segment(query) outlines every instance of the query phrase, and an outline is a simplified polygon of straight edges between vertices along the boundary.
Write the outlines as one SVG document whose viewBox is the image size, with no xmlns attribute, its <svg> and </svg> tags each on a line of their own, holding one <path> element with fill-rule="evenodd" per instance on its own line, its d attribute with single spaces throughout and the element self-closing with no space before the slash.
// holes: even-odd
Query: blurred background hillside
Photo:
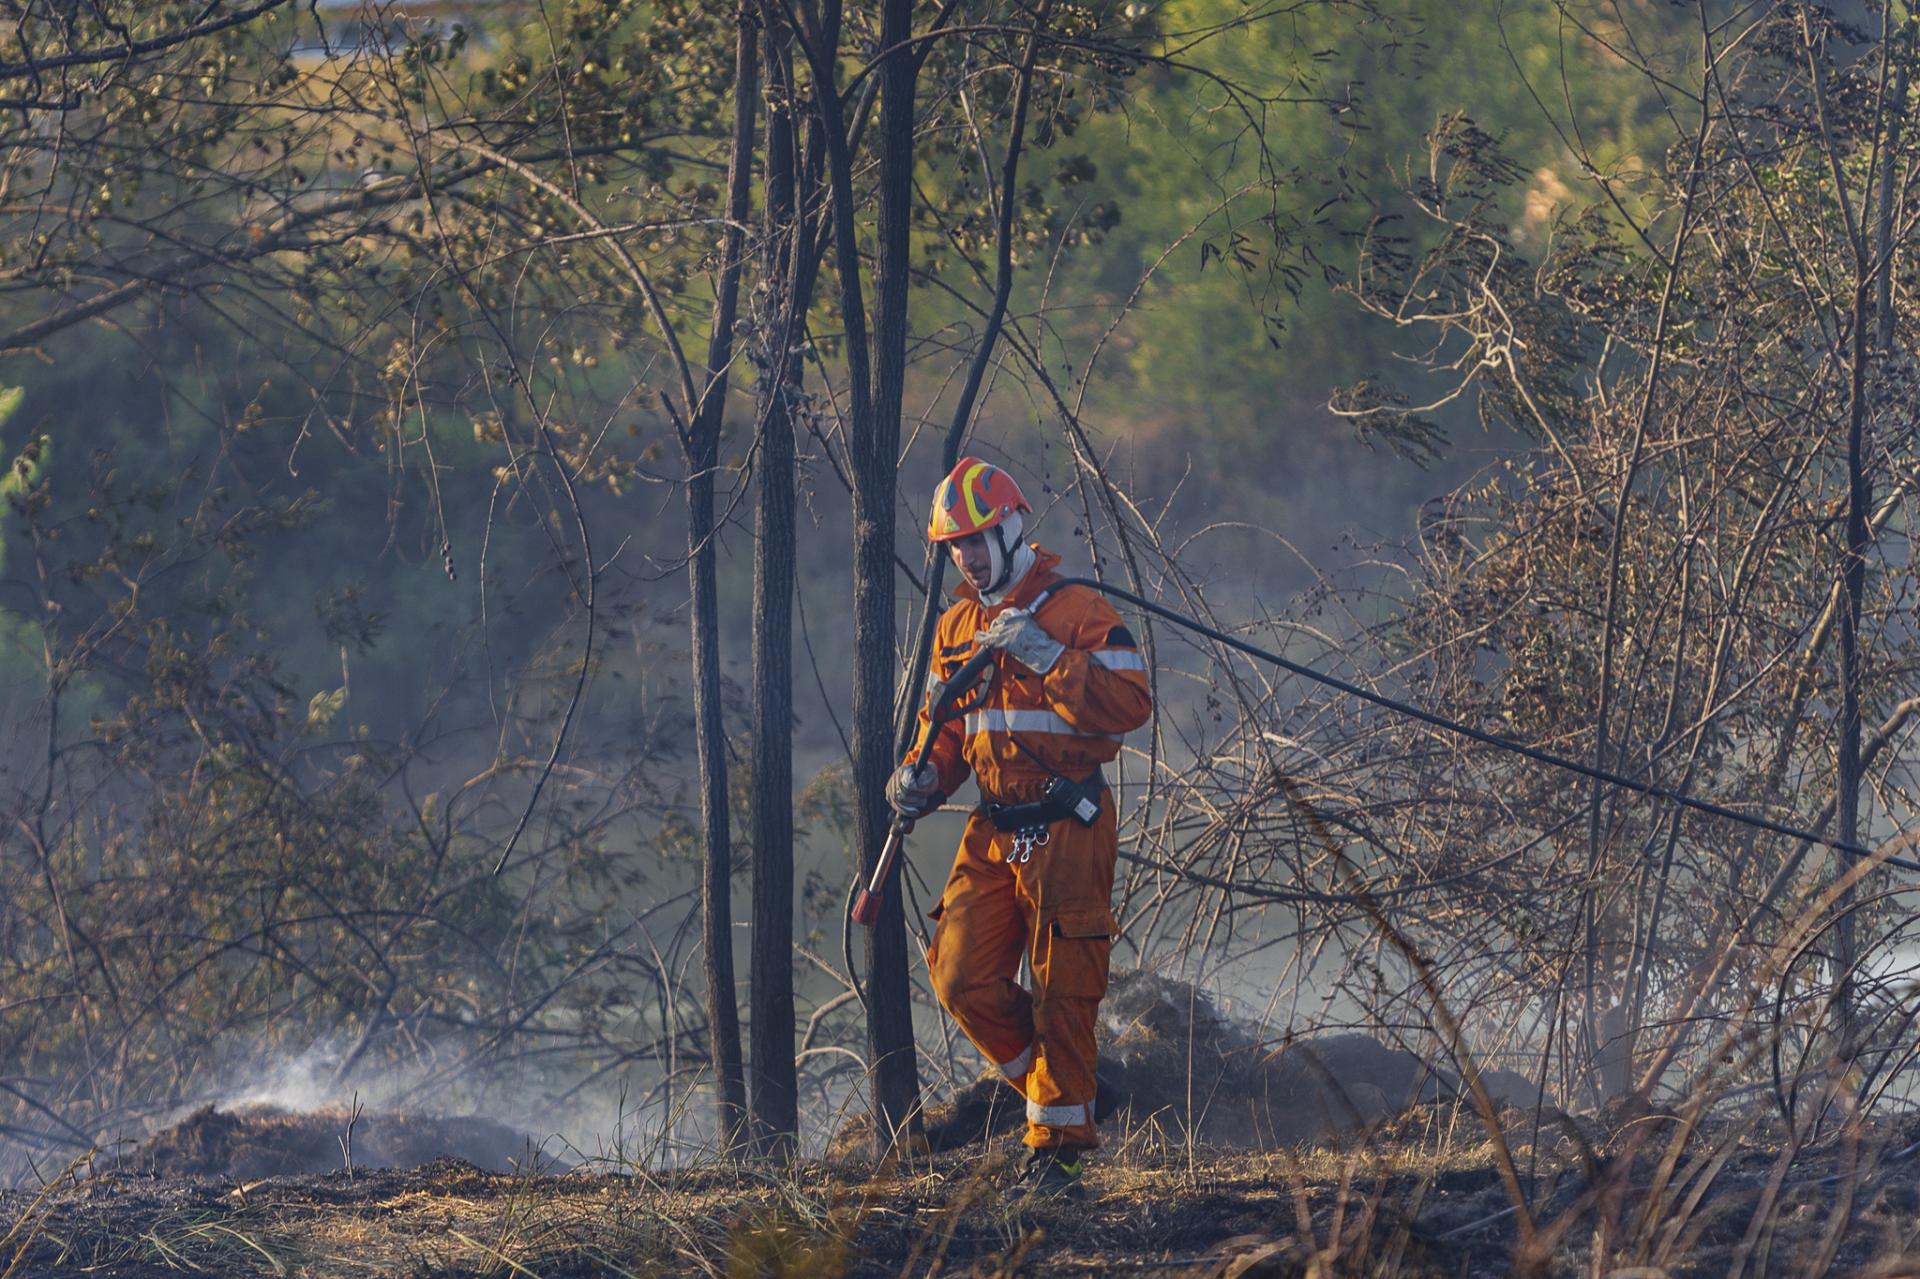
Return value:
<svg viewBox="0 0 1920 1279">
<path fill-rule="evenodd" d="M 1040 217 L 1025 235 L 1012 312 L 1066 378 L 1100 350 L 1090 381 L 1064 385 L 1136 497 L 1192 548 L 1192 568 L 1231 598 L 1284 599 L 1409 537 L 1420 507 L 1521 442 L 1505 424 L 1483 425 L 1466 399 L 1435 414 L 1445 433 L 1403 454 L 1328 411 L 1329 397 L 1367 378 L 1423 388 L 1407 363 L 1423 340 L 1365 314 L 1345 291 L 1368 227 L 1407 226 L 1406 188 L 1424 176 L 1435 122 L 1461 112 L 1497 134 L 1522 179 L 1505 196 L 1522 246 L 1537 251 L 1594 196 L 1569 138 L 1610 175 L 1663 164 L 1673 131 L 1658 93 L 1607 47 L 1630 32 L 1642 56 L 1683 56 L 1687 17 L 1665 5 L 1591 7 L 1584 32 L 1558 7 L 1392 3 L 1376 7 L 1312 6 L 1209 45 L 1222 74 L 1315 102 L 1251 120 L 1196 77 L 1141 71 L 1100 104 L 1041 133 L 1025 186 Z M 24 392 L 3 433 L 9 459 L 44 435 L 51 443 L 38 462 L 58 519 L 70 521 L 94 503 L 91 484 L 102 465 L 158 526 L 207 499 L 298 503 L 300 519 L 250 532 L 243 564 L 184 566 L 169 576 L 208 590 L 234 579 L 234 604 L 271 638 L 282 672 L 304 695 L 352 686 L 340 720 L 387 739 L 411 727 L 453 682 L 470 712 L 489 683 L 553 639 L 554 596 L 533 516 L 515 509 L 491 540 L 497 611 L 481 639 L 478 564 L 498 459 L 488 424 L 461 410 L 462 386 L 423 381 L 419 417 L 405 424 L 341 343 L 355 316 L 262 333 L 232 286 L 214 283 L 146 301 L 10 358 L 0 376 Z M 673 698 L 681 673 L 684 532 L 670 464 L 671 428 L 629 377 L 611 329 L 587 308 L 570 337 L 579 412 L 603 416 L 607 448 L 629 473 L 584 493 L 603 544 L 623 547 L 613 572 L 632 622 L 588 712 L 597 732 L 615 734 Z M 467 33 L 456 74 L 482 76 L 527 53 L 545 57 L 551 34 L 519 0 L 389 5 L 381 22 L 342 2 L 279 20 L 302 76 L 430 29 Z M 954 393 L 955 340 L 969 321 L 938 281 L 964 265 L 926 228 L 900 502 L 903 555 L 912 560 L 939 460 L 931 432 Z M 844 700 L 848 650 L 845 493 L 815 445 L 806 466 L 801 601 L 829 700 Z M 1004 359 L 969 447 L 1002 461 L 1043 491 L 1071 476 L 1042 394 Z M 720 536 L 729 669 L 744 663 L 751 536 L 736 526 Z M 16 599 L 5 686 L 31 704 L 44 681 L 31 609 Z M 1168 34 L 1220 20 L 1236 3 L 1194 2 L 1127 6 Z M 1073 508 L 1044 509 L 1038 535 L 1066 551 L 1077 540 Z M 73 715 L 107 712 L 117 694 L 104 680 L 69 697 Z M 382 257 L 363 269 L 388 273 L 396 309 L 417 305 L 403 265 Z M 816 700 L 800 729 L 809 749 L 828 751 L 835 739 Z M 714 182 L 713 167 L 666 159 L 665 182 Z M 748 443 L 735 434 L 724 451 L 722 487 L 738 482 Z M 18 292 L 10 328 L 31 322 L 45 298 Z M 344 182 L 339 154 L 308 159 Z M 27 573 L 16 543 L 8 576 Z"/>
</svg>

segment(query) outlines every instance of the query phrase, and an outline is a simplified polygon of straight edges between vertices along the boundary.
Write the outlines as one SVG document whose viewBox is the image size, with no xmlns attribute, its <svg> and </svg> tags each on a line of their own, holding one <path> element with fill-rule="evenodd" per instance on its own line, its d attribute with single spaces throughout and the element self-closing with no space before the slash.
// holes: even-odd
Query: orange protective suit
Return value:
<svg viewBox="0 0 1920 1279">
<path fill-rule="evenodd" d="M 981 810 L 970 817 L 940 903 L 929 961 L 934 992 L 968 1038 L 1026 1099 L 1028 1146 L 1074 1149 L 1098 1145 L 1093 1119 L 1096 1017 L 1107 985 L 1109 953 L 1116 926 L 1110 905 L 1118 842 L 1111 790 L 1091 827 L 1071 817 L 1053 823 L 1023 861 L 1013 832 L 997 830 Z M 940 679 L 952 675 L 975 651 L 975 637 L 1006 607 L 1028 608 L 1046 593 L 1035 619 L 1067 649 L 1043 677 L 1003 653 L 982 706 L 939 730 L 929 753 L 942 791 L 950 795 L 973 773 L 985 798 L 1000 803 L 1035 802 L 1056 774 L 1081 782 L 1119 753 L 1122 735 L 1145 724 L 1153 708 L 1145 663 L 1128 630 L 1103 595 L 1076 585 L 1049 592 L 1060 557 L 1036 546 L 1037 560 L 1009 599 L 991 610 L 965 582 L 937 626 L 934 658 Z M 1023 954 L 1031 967 L 1031 993 L 1015 981 Z"/>
</svg>

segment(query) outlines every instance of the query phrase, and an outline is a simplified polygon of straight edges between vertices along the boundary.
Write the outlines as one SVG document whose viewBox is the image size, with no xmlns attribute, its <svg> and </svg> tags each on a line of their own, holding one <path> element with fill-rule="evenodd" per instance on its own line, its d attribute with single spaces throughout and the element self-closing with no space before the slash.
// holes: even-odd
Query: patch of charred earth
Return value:
<svg viewBox="0 0 1920 1279">
<path fill-rule="evenodd" d="M 593 1275 L 706 1273 L 888 1276 L 941 1270 L 956 1274 L 1134 1273 L 1219 1274 L 1238 1250 L 1299 1235 L 1301 1214 L 1324 1225 L 1340 1202 L 1355 1206 L 1405 1191 L 1417 1178 L 1395 1176 L 1375 1186 L 1324 1184 L 1324 1157 L 1130 1155 L 1090 1172 L 1088 1201 L 1016 1210 L 1002 1194 L 1017 1152 L 977 1149 L 876 1173 L 855 1163 L 810 1164 L 782 1173 L 741 1168 L 709 1168 L 671 1175 L 510 1176 L 445 1159 L 409 1172 L 379 1170 L 237 1182 L 193 1176 L 102 1175 L 39 1197 L 16 1191 L 0 1197 L 0 1230 L 18 1228 L 0 1252 L 0 1271 L 18 1255 L 17 1275 L 87 1274 L 142 1279 L 182 1274 L 453 1277 L 518 1273 L 556 1279 Z M 1490 1172 L 1449 1174 L 1449 1188 L 1475 1196 L 1500 1193 Z M 1396 1256 L 1408 1265 L 1429 1260 L 1403 1230 Z M 1498 1272 L 1504 1252 L 1496 1245 L 1484 1249 L 1488 1273 Z M 1451 1250 L 1457 1259 L 1474 1255 L 1470 1244 Z"/>
<path fill-rule="evenodd" d="M 1316 1249 L 1341 1258 L 1326 1274 L 1512 1274 L 1520 1230 L 1486 1133 L 1452 1107 L 1430 1107 L 1346 1146 L 1210 1155 L 1123 1136 L 1088 1174 L 1089 1200 L 1020 1213 L 1000 1189 L 1017 1151 L 976 1146 L 878 1172 L 854 1162 L 808 1163 L 788 1170 L 722 1166 L 655 1174 L 503 1175 L 447 1158 L 413 1170 L 274 1177 L 253 1181 L 113 1172 L 42 1194 L 0 1194 L 0 1270 L 17 1275 L 256 1275 L 445 1277 L 518 1274 L 563 1279 L 581 1275 L 719 1273 L 751 1275 L 1056 1274 L 1294 1275 Z M 1640 1273 L 1723 1274 L 1744 1247 L 1748 1274 L 1913 1273 L 1869 1269 L 1911 1246 L 1920 1209 L 1920 1128 L 1890 1122 L 1862 1143 L 1833 1142 L 1784 1158 L 1763 1124 L 1727 1122 L 1685 1139 L 1667 1172 L 1660 1141 L 1622 1145 L 1635 1123 L 1673 1124 L 1658 1115 L 1608 1131 L 1584 1120 L 1565 1138 L 1543 1131 L 1538 1152 L 1509 1124 L 1515 1162 L 1543 1229 L 1565 1223 L 1539 1274 L 1585 1273 L 1601 1185 L 1614 1188 L 1614 1264 L 1660 1265 Z M 1827 1224 L 1845 1207 L 1852 1223 L 1826 1250 Z"/>
<path fill-rule="evenodd" d="M 16 1275 L 86 1274 L 141 1279 L 182 1274 L 453 1277 L 518 1273 L 558 1279 L 615 1273 L 643 1275 L 709 1272 L 872 1276 L 926 1273 L 937 1265 L 949 1273 L 1122 1273 L 1149 1267 L 1160 1273 L 1208 1273 L 1229 1239 L 1276 1239 L 1296 1216 L 1293 1193 L 1270 1160 L 1135 1158 L 1092 1174 L 1089 1201 L 1021 1211 L 1010 1208 L 999 1189 L 1013 1152 L 974 1152 L 876 1174 L 854 1165 L 809 1165 L 783 1173 L 717 1168 L 657 1178 L 574 1173 L 549 1177 L 491 1174 L 449 1159 L 407 1172 L 378 1170 L 233 1182 L 197 1177 L 106 1174 L 39 1197 L 16 1191 L 0 1197 L 0 1229 L 19 1229 L 0 1251 L 0 1271 L 17 1258 Z"/>
</svg>

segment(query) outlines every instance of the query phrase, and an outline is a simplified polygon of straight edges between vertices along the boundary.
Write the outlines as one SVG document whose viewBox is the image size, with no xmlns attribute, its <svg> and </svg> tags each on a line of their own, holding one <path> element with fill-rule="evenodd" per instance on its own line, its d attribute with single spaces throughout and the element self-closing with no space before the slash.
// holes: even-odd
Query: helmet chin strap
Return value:
<svg viewBox="0 0 1920 1279">
<path fill-rule="evenodd" d="M 991 528 L 988 540 L 993 574 L 986 593 L 996 593 L 1005 588 L 1010 573 L 1012 557 L 1006 544 L 1004 523 Z"/>
<path fill-rule="evenodd" d="M 1021 540 L 1024 529 L 1024 518 L 1020 511 L 1014 510 L 1000 523 L 989 529 L 986 543 L 989 551 L 991 572 L 988 586 L 981 592 L 983 598 L 991 599 L 1007 591 L 1019 575 Z"/>
</svg>

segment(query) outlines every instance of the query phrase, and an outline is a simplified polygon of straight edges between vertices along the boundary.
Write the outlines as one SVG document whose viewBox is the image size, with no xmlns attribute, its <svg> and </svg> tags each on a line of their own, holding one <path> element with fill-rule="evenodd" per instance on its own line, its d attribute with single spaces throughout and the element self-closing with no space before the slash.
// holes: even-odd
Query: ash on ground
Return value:
<svg viewBox="0 0 1920 1279">
<path fill-rule="evenodd" d="M 556 1164 L 529 1135 L 480 1116 L 451 1117 L 389 1112 L 352 1113 L 343 1108 L 291 1111 L 268 1105 L 246 1105 L 227 1110 L 208 1105 L 155 1134 L 113 1162 L 113 1171 L 129 1175 L 214 1177 L 245 1181 L 268 1177 L 327 1173 L 352 1168 L 412 1168 L 442 1157 L 458 1159 L 485 1171 L 509 1173 L 524 1169 L 551 1170 Z"/>
<path fill-rule="evenodd" d="M 1184 983 L 1143 972 L 1115 973 L 1102 1008 L 1099 1066 L 1103 1106 L 1128 1127 L 1155 1124 L 1175 1139 L 1188 1136 L 1219 1149 L 1266 1149 L 1327 1140 L 1372 1128 L 1418 1105 L 1455 1099 L 1462 1090 L 1456 1073 L 1362 1033 L 1345 1033 L 1277 1040 L 1226 1016 L 1209 996 Z M 1022 1122 L 1023 1104 L 997 1073 L 988 1072 L 928 1113 L 926 1134 L 933 1150 L 948 1150 L 1013 1130 Z M 1496 1105 L 1531 1109 L 1540 1099 L 1532 1083 L 1512 1072 L 1482 1069 L 1481 1080 Z M 834 1143 L 837 1149 L 851 1149 L 863 1135 L 856 1118 Z"/>
</svg>

